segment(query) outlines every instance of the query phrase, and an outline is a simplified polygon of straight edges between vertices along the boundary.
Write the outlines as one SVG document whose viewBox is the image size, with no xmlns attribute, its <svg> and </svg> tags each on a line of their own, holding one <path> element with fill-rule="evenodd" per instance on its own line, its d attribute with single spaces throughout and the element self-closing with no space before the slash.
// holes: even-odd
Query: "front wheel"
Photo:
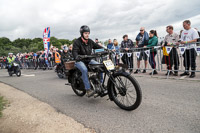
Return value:
<svg viewBox="0 0 200 133">
<path fill-rule="evenodd" d="M 111 88 L 111 95 L 115 104 L 119 106 L 121 108 L 125 110 L 131 111 L 136 109 L 137 108 L 138 108 L 141 103 L 142 99 L 142 94 L 141 89 L 138 83 L 135 78 L 134 78 L 130 75 L 125 74 L 121 73 L 118 73 L 118 74 L 114 76 L 114 78 L 116 82 L 116 84 L 112 83 Z M 119 87 L 116 87 L 117 86 Z"/>
<path fill-rule="evenodd" d="M 10 77 L 11 75 L 12 77 L 12 72 L 8 72 Z"/>
<path fill-rule="evenodd" d="M 21 75 L 21 69 L 20 71 L 19 67 L 16 73 L 17 77 L 20 77 Z"/>
<path fill-rule="evenodd" d="M 64 78 L 63 72 L 60 68 L 58 71 L 57 69 L 57 76 L 62 79 L 63 78 Z"/>
</svg>

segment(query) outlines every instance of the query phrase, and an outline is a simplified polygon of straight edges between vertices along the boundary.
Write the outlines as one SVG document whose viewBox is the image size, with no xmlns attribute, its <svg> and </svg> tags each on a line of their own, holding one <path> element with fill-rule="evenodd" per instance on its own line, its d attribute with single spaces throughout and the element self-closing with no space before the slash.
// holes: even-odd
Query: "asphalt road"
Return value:
<svg viewBox="0 0 200 133">
<path fill-rule="evenodd" d="M 47 103 L 57 109 L 57 111 L 61 112 L 73 118 L 77 121 L 85 125 L 86 127 L 93 128 L 98 132 L 107 133 L 115 132 L 116 133 L 160 133 L 160 132 L 167 133 L 200 133 L 200 81 L 193 81 L 169 79 L 161 79 L 146 77 L 136 77 L 136 78 L 141 86 L 143 94 L 143 98 L 141 106 L 136 110 L 128 112 L 121 109 L 113 102 L 109 101 L 107 96 L 103 98 L 95 98 L 79 97 L 75 95 L 70 86 L 66 86 L 67 81 L 63 79 L 59 79 L 54 71 L 30 70 L 22 70 L 22 77 L 9 77 L 5 70 L 0 70 L 0 81 L 10 85 L 31 95 L 32 96 L 37 98 L 42 101 Z"/>
</svg>

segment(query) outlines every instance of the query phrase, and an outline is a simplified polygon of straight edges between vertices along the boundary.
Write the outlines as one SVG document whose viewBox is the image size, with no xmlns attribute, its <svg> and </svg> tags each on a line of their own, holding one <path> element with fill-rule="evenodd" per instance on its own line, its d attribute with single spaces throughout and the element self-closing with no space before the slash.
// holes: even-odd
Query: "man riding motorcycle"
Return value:
<svg viewBox="0 0 200 133">
<path fill-rule="evenodd" d="M 85 25 L 83 25 L 82 27 L 81 25 L 80 31 L 81 37 L 80 37 L 74 41 L 72 52 L 74 59 L 77 59 L 78 57 L 78 55 L 91 55 L 92 51 L 92 49 L 99 49 L 103 47 L 99 45 L 94 42 L 93 40 L 89 39 L 90 31 L 89 27 Z M 88 69 L 87 69 L 86 65 L 91 64 L 99 64 L 99 63 L 93 60 L 87 59 L 84 60 L 76 62 L 75 66 L 80 70 L 82 74 L 82 78 L 85 88 L 87 92 L 87 96 L 89 97 L 95 94 L 94 90 L 91 89 L 90 83 L 88 77 Z"/>
<path fill-rule="evenodd" d="M 7 60 L 8 70 L 12 68 L 12 64 L 15 60 L 15 57 L 13 57 L 13 53 L 9 53 L 8 56 Z"/>
<path fill-rule="evenodd" d="M 65 60 L 69 60 L 73 57 L 72 56 L 71 52 L 67 46 L 64 46 L 63 49 L 63 51 L 61 55 L 62 65 L 64 61 Z"/>
</svg>

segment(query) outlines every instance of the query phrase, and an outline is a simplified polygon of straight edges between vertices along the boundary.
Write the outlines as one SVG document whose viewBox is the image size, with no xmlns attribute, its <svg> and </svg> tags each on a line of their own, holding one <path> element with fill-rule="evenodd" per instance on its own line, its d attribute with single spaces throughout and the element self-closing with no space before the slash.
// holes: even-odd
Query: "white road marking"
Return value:
<svg viewBox="0 0 200 133">
<path fill-rule="evenodd" d="M 186 77 L 187 76 L 183 76 L 179 79 L 185 79 Z"/>
<path fill-rule="evenodd" d="M 36 76 L 34 75 L 36 74 L 31 74 L 27 75 L 25 74 L 21 74 L 21 76 L 30 77 Z"/>
</svg>

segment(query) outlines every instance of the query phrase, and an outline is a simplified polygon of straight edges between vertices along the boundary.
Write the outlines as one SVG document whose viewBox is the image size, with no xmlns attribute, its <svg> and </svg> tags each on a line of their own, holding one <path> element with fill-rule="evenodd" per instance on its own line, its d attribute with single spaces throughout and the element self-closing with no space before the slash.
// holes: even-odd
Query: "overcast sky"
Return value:
<svg viewBox="0 0 200 133">
<path fill-rule="evenodd" d="M 54 36 L 58 38 L 73 39 L 79 37 L 79 29 L 81 25 L 88 25 L 91 30 L 91 39 L 98 38 L 103 41 L 104 41 L 110 38 L 113 39 L 115 38 L 121 41 L 124 34 L 128 34 L 130 39 L 134 40 L 141 26 L 145 27 L 147 31 L 152 29 L 156 29 L 159 37 L 165 36 L 166 34 L 165 27 L 170 24 L 174 26 L 176 32 L 179 32 L 182 28 L 182 22 L 186 19 L 190 19 L 193 27 L 200 29 L 200 4 L 199 0 L 130 0 L 0 0 L 0 37 L 7 37 L 13 40 L 19 38 L 29 38 L 42 37 L 42 34 L 45 27 L 49 26 L 51 29 L 51 36 Z"/>
</svg>

